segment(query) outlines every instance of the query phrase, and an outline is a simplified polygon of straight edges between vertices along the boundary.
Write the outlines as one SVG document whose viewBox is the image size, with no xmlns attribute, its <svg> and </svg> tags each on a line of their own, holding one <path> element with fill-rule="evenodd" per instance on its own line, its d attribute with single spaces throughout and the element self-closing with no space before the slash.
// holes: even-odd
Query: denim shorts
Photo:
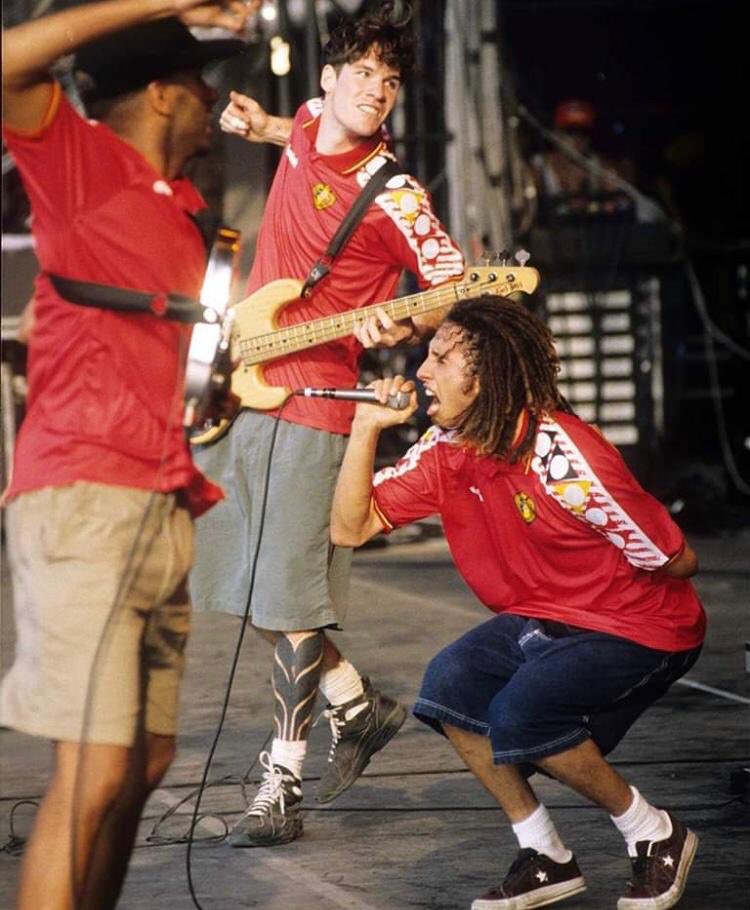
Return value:
<svg viewBox="0 0 750 910">
<path fill-rule="evenodd" d="M 656 650 L 619 637 L 505 613 L 475 628 L 439 652 L 428 665 L 414 709 L 415 716 L 441 733 L 443 723 L 490 737 L 495 764 L 525 764 L 566 750 L 591 737 L 604 755 L 613 750 L 637 718 L 695 663 L 701 647 L 676 653 Z"/>
</svg>

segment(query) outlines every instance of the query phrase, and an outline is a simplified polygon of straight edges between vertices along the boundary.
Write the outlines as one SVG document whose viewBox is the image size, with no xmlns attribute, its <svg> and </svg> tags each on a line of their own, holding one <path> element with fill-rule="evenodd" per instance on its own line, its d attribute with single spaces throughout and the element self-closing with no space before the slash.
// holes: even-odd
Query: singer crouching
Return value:
<svg viewBox="0 0 750 910">
<path fill-rule="evenodd" d="M 502 882 L 472 903 L 472 910 L 515 910 L 549 905 L 586 889 L 580 869 L 527 780 L 538 767 L 607 811 L 626 842 L 633 870 L 617 910 L 668 910 L 681 898 L 698 838 L 668 812 L 655 808 L 602 757 L 614 748 L 640 714 L 693 665 L 702 645 L 706 617 L 688 577 L 697 571 L 697 558 L 664 508 L 638 485 L 613 446 L 573 414 L 555 385 L 558 361 L 549 329 L 522 305 L 506 299 L 485 298 L 456 305 L 435 335 L 417 375 L 431 401 L 428 412 L 434 424 L 397 465 L 372 474 L 379 432 L 408 419 L 416 407 L 416 393 L 405 411 L 359 403 L 335 494 L 331 528 L 334 545 L 359 546 L 377 533 L 440 513 L 456 567 L 481 601 L 497 615 L 446 647 L 427 666 L 414 716 L 448 737 L 464 762 L 505 811 L 521 849 Z M 380 400 L 411 386 L 398 377 L 374 384 Z"/>
</svg>

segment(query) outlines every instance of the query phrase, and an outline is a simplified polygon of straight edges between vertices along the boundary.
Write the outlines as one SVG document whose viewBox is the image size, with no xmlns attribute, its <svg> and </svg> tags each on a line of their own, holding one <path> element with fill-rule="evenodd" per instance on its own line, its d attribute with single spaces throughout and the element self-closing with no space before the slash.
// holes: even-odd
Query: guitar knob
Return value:
<svg viewBox="0 0 750 910">
<path fill-rule="evenodd" d="M 526 263 L 530 260 L 531 257 L 529 252 L 524 249 L 520 249 L 515 253 L 515 258 L 521 267 L 525 267 Z"/>
</svg>

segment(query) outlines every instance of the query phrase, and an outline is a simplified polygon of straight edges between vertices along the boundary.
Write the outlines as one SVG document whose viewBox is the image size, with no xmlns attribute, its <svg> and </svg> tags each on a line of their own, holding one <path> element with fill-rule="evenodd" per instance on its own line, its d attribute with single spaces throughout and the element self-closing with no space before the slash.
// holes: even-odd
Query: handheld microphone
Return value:
<svg viewBox="0 0 750 910">
<path fill-rule="evenodd" d="M 296 390 L 294 394 L 306 397 L 318 397 L 341 400 L 347 400 L 359 402 L 365 402 L 382 405 L 373 389 L 362 389 L 308 388 Z M 412 395 L 404 390 L 390 394 L 384 406 L 397 410 L 403 410 L 409 406 Z"/>
</svg>

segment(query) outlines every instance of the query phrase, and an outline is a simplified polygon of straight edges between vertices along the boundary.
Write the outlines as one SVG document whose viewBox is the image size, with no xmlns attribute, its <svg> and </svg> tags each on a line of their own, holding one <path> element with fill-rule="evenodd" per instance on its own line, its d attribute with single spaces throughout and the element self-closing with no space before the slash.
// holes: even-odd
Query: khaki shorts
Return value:
<svg viewBox="0 0 750 910">
<path fill-rule="evenodd" d="M 176 495 L 91 483 L 77 483 L 70 486 L 38 490 L 20 495 L 7 506 L 7 531 L 14 596 L 16 651 L 13 665 L 3 681 L 0 696 L 0 723 L 17 730 L 55 740 L 133 746 L 138 727 L 162 735 L 174 735 L 190 616 L 185 580 L 192 561 L 193 533 L 191 516 L 178 504 Z"/>
</svg>

